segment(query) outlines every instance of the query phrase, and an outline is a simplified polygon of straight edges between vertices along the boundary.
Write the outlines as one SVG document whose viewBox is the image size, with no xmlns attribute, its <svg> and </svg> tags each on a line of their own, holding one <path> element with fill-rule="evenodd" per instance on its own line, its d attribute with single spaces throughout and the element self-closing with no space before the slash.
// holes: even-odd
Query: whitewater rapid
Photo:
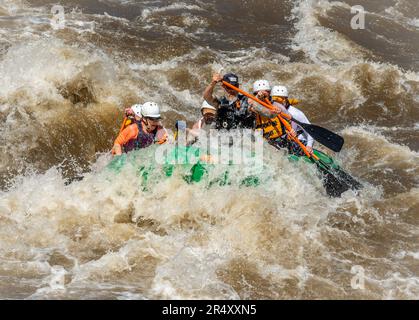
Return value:
<svg viewBox="0 0 419 320">
<path fill-rule="evenodd" d="M 33 1 L 0 1 L 0 193 L 0 298 L 39 299 L 347 299 L 414 299 L 419 296 L 418 253 L 419 174 L 418 137 L 419 70 L 412 55 L 418 30 L 415 1 L 396 1 L 388 8 L 361 2 L 378 22 L 371 30 L 390 45 L 381 46 L 364 39 L 365 35 L 349 30 L 344 23 L 350 15 L 350 1 L 208 1 L 72 1 L 65 5 L 66 29 L 54 30 L 50 26 L 52 2 L 45 0 Z M 186 120 L 190 126 L 198 117 L 203 91 L 215 71 L 234 71 L 241 77 L 243 88 L 248 89 L 254 80 L 261 78 L 287 86 L 311 121 L 343 135 L 346 142 L 342 153 L 332 155 L 366 186 L 360 193 L 348 191 L 340 198 L 328 198 L 312 166 L 290 163 L 284 154 L 265 145 L 264 162 L 268 183 L 250 188 L 234 185 L 207 187 L 203 184 L 187 184 L 179 174 L 163 180 L 145 191 L 134 166 L 127 166 L 118 174 L 105 169 L 111 160 L 110 149 L 121 124 L 124 108 L 134 103 L 152 100 L 161 104 L 166 127 L 173 129 L 176 120 Z M 366 287 L 362 290 L 352 288 L 353 267 L 362 267 Z M 392 26 L 411 37 L 396 43 L 388 31 Z M 139 154 L 142 163 L 152 163 L 154 148 Z M 395 57 L 392 50 L 404 48 L 402 57 Z M 388 24 L 388 19 L 396 12 L 399 21 Z"/>
</svg>

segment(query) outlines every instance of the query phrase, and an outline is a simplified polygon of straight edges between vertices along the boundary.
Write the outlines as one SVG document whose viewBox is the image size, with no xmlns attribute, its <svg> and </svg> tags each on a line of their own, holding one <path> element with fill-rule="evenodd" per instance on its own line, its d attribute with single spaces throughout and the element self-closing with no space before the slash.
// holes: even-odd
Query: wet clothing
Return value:
<svg viewBox="0 0 419 320">
<path fill-rule="evenodd" d="M 193 125 L 192 130 L 210 129 L 216 129 L 215 126 L 215 122 L 208 124 L 205 122 L 205 118 L 203 117 L 202 117 Z"/>
<path fill-rule="evenodd" d="M 146 131 L 145 126 L 142 121 L 137 121 L 130 125 L 123 130 L 119 135 L 115 141 L 114 146 L 117 145 L 121 146 L 123 148 L 123 152 L 127 153 L 133 150 L 145 148 L 150 146 L 155 143 L 162 144 L 166 142 L 168 137 L 167 131 L 162 126 L 157 127 L 154 131 L 150 133 Z"/>
<path fill-rule="evenodd" d="M 301 148 L 297 143 L 293 141 L 286 138 L 286 137 L 284 138 L 280 138 L 272 140 L 268 140 L 268 143 L 278 149 L 287 149 L 289 153 L 295 155 L 300 156 L 304 156 L 305 154 L 303 150 Z"/>
<path fill-rule="evenodd" d="M 269 118 L 257 114 L 256 117 L 256 129 L 258 130 L 262 130 L 263 134 L 264 137 L 269 140 L 274 140 L 279 138 L 283 138 L 286 134 L 286 131 L 284 126 L 280 120 L 279 117 Z"/>
<path fill-rule="evenodd" d="M 271 140 L 275 140 L 281 138 L 286 138 L 286 129 L 280 119 L 276 114 L 272 114 L 269 117 L 265 115 L 257 113 L 256 116 L 256 129 L 263 131 L 263 135 L 266 139 Z M 279 103 L 273 102 L 273 105 L 278 108 L 282 112 L 289 114 L 285 107 Z"/>
<path fill-rule="evenodd" d="M 268 143 L 279 149 L 287 149 L 290 154 L 300 155 L 304 155 L 304 152 L 297 143 L 290 139 L 287 134 L 286 129 L 279 117 L 277 116 L 268 117 L 261 114 L 256 114 L 256 128 L 263 131 L 263 136 L 267 139 Z M 282 112 L 290 115 L 297 120 L 304 123 L 309 123 L 308 120 L 302 112 L 288 103 L 285 107 L 282 103 L 270 102 Z M 282 117 L 285 121 L 289 122 L 296 133 L 299 140 L 305 145 L 312 147 L 314 141 L 300 126 L 293 122 L 290 123 L 286 118 Z"/>
<path fill-rule="evenodd" d="M 313 147 L 314 141 L 314 139 L 300 126 L 296 123 L 295 122 L 291 122 L 292 128 L 296 131 L 298 139 L 305 145 L 309 147 Z M 303 112 L 291 105 L 288 107 L 288 111 L 292 116 L 293 118 L 300 122 L 310 124 L 310 123 L 308 119 Z"/>
<path fill-rule="evenodd" d="M 210 124 L 207 124 L 204 117 L 201 117 L 193 126 L 191 130 L 188 131 L 187 143 L 192 144 L 196 142 L 198 138 L 202 131 L 200 130 L 207 130 L 216 129 L 216 123 L 214 122 Z"/>
<path fill-rule="evenodd" d="M 224 129 L 228 130 L 238 128 L 243 128 L 254 129 L 256 119 L 254 114 L 249 109 L 248 99 L 243 95 L 239 94 L 234 101 L 229 101 L 225 96 L 219 100 L 218 99 L 219 107 L 217 111 L 216 124 L 216 129 Z"/>
<path fill-rule="evenodd" d="M 194 130 L 198 130 L 202 129 L 205 125 L 204 117 L 202 117 L 193 125 L 192 129 Z"/>
</svg>

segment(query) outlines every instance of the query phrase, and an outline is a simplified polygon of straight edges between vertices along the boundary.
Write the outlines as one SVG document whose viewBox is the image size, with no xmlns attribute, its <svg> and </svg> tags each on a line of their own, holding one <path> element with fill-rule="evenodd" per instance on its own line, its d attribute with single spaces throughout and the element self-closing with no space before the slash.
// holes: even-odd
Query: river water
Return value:
<svg viewBox="0 0 419 320">
<path fill-rule="evenodd" d="M 73 0 L 63 2 L 65 22 L 64 28 L 57 28 L 51 9 L 58 2 L 45 0 L 0 0 L 0 299 L 11 299 L 417 299 L 419 295 L 419 156 L 419 7 L 416 0 L 301 0 L 185 1 Z M 265 147 L 265 164 L 273 170 L 271 184 L 250 188 L 223 186 L 208 189 L 199 184 L 187 185 L 179 176 L 165 180 L 150 190 L 142 191 L 133 167 L 111 177 L 102 171 L 111 158 L 109 152 L 122 120 L 124 108 L 136 102 L 157 101 L 162 107 L 165 126 L 173 129 L 176 120 L 185 120 L 190 124 L 198 118 L 204 88 L 215 71 L 238 73 L 244 88 L 249 88 L 254 80 L 265 78 L 276 84 L 285 84 L 311 121 L 343 135 L 346 141 L 343 151 L 333 156 L 366 186 L 359 194 L 348 190 L 341 198 L 329 198 L 309 167 L 291 164 L 282 153 Z M 351 29 L 351 8 L 361 4 L 366 10 L 365 29 Z M 364 289 L 352 285 L 362 270 L 364 277 Z"/>
</svg>

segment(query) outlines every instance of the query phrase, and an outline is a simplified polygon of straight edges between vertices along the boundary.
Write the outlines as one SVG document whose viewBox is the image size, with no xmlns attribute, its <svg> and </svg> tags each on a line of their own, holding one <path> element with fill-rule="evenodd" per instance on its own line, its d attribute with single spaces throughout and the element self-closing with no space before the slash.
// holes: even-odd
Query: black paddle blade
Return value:
<svg viewBox="0 0 419 320">
<path fill-rule="evenodd" d="M 323 177 L 323 184 L 325 189 L 327 193 L 330 197 L 341 197 L 342 194 L 347 191 L 351 189 L 349 185 L 343 182 L 339 179 L 332 173 L 324 169 L 319 167 L 319 169 Z"/>
<path fill-rule="evenodd" d="M 349 190 L 359 190 L 364 187 L 357 180 L 341 169 L 333 169 L 328 167 L 324 162 L 320 160 L 319 162 L 316 162 L 318 168 L 323 177 L 323 184 L 325 188 L 328 195 L 332 197 L 339 197 L 345 192 Z"/>
<path fill-rule="evenodd" d="M 359 190 L 363 188 L 363 185 L 350 175 L 344 171 L 342 170 L 335 170 L 334 173 L 337 178 L 341 181 L 345 183 L 353 190 Z"/>
<path fill-rule="evenodd" d="M 329 130 L 312 124 L 307 124 L 298 122 L 299 125 L 310 135 L 317 141 L 323 145 L 336 152 L 340 152 L 343 146 L 344 142 L 344 138 Z"/>
</svg>

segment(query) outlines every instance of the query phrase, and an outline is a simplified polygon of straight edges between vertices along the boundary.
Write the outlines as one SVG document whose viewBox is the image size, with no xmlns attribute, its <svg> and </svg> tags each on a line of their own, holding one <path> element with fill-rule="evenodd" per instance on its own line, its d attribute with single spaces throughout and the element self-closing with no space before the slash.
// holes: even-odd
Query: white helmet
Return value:
<svg viewBox="0 0 419 320">
<path fill-rule="evenodd" d="M 271 91 L 271 87 L 269 82 L 266 80 L 259 80 L 255 82 L 253 86 L 253 92 L 254 92 L 263 91 L 261 90 Z"/>
<path fill-rule="evenodd" d="M 209 104 L 205 99 L 204 102 L 203 102 L 201 107 L 201 111 L 202 113 L 204 109 L 208 109 L 216 111 L 218 110 L 213 106 Z"/>
<path fill-rule="evenodd" d="M 141 112 L 142 117 L 147 118 L 152 118 L 159 119 L 161 118 L 159 106 L 156 103 L 152 102 L 146 102 L 146 103 L 142 105 Z"/>
<path fill-rule="evenodd" d="M 286 87 L 284 86 L 275 86 L 272 88 L 271 95 L 271 96 L 286 97 L 288 97 L 288 91 Z"/>
<path fill-rule="evenodd" d="M 141 114 L 142 105 L 138 104 L 134 104 L 131 108 L 135 116 L 139 117 L 143 116 Z"/>
</svg>

